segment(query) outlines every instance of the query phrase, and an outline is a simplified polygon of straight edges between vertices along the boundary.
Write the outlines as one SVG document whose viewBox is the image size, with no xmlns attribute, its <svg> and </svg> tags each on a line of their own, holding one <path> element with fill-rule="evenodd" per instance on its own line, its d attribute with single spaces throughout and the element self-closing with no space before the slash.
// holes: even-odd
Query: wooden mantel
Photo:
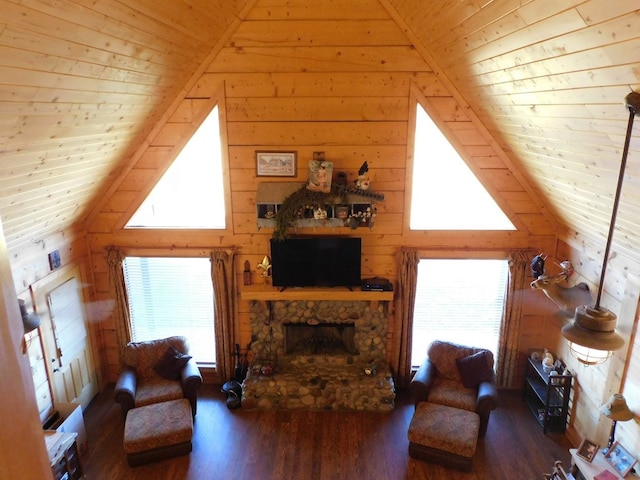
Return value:
<svg viewBox="0 0 640 480">
<path fill-rule="evenodd" d="M 354 288 L 352 291 L 345 287 L 341 287 L 325 288 L 319 287 L 287 288 L 282 291 L 279 287 L 275 287 L 268 285 L 246 285 L 241 287 L 240 294 L 241 300 L 258 300 L 262 301 L 275 300 L 321 300 L 344 301 L 393 301 L 393 291 L 364 291 Z"/>
</svg>

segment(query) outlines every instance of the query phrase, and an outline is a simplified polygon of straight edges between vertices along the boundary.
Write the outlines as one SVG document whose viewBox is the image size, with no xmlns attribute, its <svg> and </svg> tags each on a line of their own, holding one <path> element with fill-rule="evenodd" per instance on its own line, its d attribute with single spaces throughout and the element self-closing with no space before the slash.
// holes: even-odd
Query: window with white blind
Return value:
<svg viewBox="0 0 640 480">
<path fill-rule="evenodd" d="M 412 365 L 417 368 L 424 360 L 428 346 L 434 340 L 442 340 L 470 346 L 485 348 L 497 354 L 500 326 L 503 312 L 508 276 L 508 260 L 480 259 L 421 259 L 418 266 L 418 275 L 413 324 L 412 357 Z"/>
<path fill-rule="evenodd" d="M 126 287 L 129 303 L 133 341 L 145 341 L 177 335 L 187 336 L 190 347 L 190 354 L 199 364 L 215 364 L 214 296 L 211 275 L 211 266 L 209 258 L 126 257 L 123 263 Z"/>
</svg>

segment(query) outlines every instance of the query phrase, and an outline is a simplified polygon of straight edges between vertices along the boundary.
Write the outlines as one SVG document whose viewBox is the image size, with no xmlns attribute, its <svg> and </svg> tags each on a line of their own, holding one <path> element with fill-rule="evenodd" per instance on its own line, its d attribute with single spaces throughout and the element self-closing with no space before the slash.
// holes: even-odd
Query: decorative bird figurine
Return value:
<svg viewBox="0 0 640 480">
<path fill-rule="evenodd" d="M 271 277 L 272 271 L 272 267 L 271 262 L 269 257 L 265 255 L 262 261 L 262 262 L 257 265 L 257 269 L 263 271 L 259 274 L 265 278 Z"/>
<path fill-rule="evenodd" d="M 370 182 L 367 176 L 368 168 L 368 164 L 366 160 L 361 166 L 358 172 L 358 177 L 355 181 L 356 188 L 364 191 L 369 188 Z"/>
</svg>

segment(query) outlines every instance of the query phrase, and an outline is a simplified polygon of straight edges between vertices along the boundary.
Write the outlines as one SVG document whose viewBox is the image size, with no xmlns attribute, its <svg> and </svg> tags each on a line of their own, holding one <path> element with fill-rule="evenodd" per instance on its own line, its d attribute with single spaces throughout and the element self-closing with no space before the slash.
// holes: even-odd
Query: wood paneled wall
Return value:
<svg viewBox="0 0 640 480">
<path fill-rule="evenodd" d="M 254 8 L 173 112 L 168 112 L 166 122 L 140 149 L 128 175 L 115 189 L 89 227 L 89 240 L 98 304 L 107 306 L 101 314 L 106 362 L 110 380 L 114 380 L 118 371 L 113 324 L 108 314 L 111 297 L 103 249 L 108 245 L 166 253 L 171 251 L 205 256 L 207 247 L 218 245 L 238 247 L 237 272 L 247 259 L 254 268 L 267 252 L 271 229 L 256 229 L 255 196 L 258 183 L 270 179 L 255 176 L 255 151 L 263 149 L 298 151 L 299 167 L 294 181 L 304 183 L 313 151 L 324 151 L 327 160 L 334 162 L 334 172 L 345 171 L 353 180 L 363 160 L 370 164 L 371 189 L 385 193 L 385 201 L 377 204 L 378 214 L 374 229 L 310 229 L 302 233 L 355 235 L 363 237 L 363 276 L 381 275 L 397 280 L 396 253 L 401 246 L 411 246 L 443 255 L 458 250 L 507 254 L 511 249 L 530 248 L 552 251 L 555 247 L 555 226 L 538 207 L 539 201 L 505 163 L 505 156 L 477 122 L 465 112 L 377 1 L 369 0 L 355 7 L 345 2 L 338 18 L 327 17 L 327 12 L 303 9 Z M 431 112 L 519 228 L 517 232 L 410 232 L 407 226 L 407 198 L 410 194 L 410 157 L 413 117 L 412 97 L 426 101 Z M 214 102 L 222 105 L 231 211 L 226 231 L 160 231 L 126 230 L 122 227 Z M 245 345 L 250 339 L 247 302 L 238 301 L 238 342 Z"/>
<path fill-rule="evenodd" d="M 616 330 L 628 341 L 605 364 L 591 367 L 584 367 L 574 360 L 569 354 L 566 343 L 558 331 L 558 345 L 571 368 L 575 373 L 571 427 L 567 432 L 575 444 L 585 435 L 606 445 L 612 422 L 600 414 L 600 406 L 606 402 L 613 393 L 623 393 L 630 409 L 636 414 L 635 419 L 625 422 L 619 422 L 616 431 L 616 437 L 628 448 L 635 452 L 640 452 L 640 346 L 638 338 L 640 280 L 640 265 L 633 259 L 623 253 L 624 247 L 620 248 L 615 235 L 607 267 L 601 304 L 618 316 Z M 603 259 L 602 253 L 590 238 L 576 234 L 572 241 L 559 243 L 558 254 L 561 258 L 570 259 L 576 268 L 580 280 L 588 283 L 595 298 L 599 282 Z"/>
</svg>

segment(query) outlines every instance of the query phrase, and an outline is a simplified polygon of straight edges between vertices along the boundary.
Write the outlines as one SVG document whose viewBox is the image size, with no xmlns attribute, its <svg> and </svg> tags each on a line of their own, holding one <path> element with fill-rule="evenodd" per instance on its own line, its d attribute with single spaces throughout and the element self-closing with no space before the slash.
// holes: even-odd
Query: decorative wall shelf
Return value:
<svg viewBox="0 0 640 480">
<path fill-rule="evenodd" d="M 265 227 L 272 228 L 276 227 L 275 217 L 284 199 L 305 185 L 298 182 L 260 182 L 258 186 L 256 197 L 256 213 L 258 229 Z M 372 201 L 363 195 L 349 194 L 347 198 L 348 203 L 343 206 L 337 196 L 333 202 L 331 198 L 324 206 L 327 212 L 327 218 L 320 219 L 310 218 L 301 218 L 296 221 L 295 227 L 302 228 L 308 227 L 312 228 L 323 227 L 328 228 L 345 227 L 345 222 L 350 214 L 355 216 L 359 212 L 364 212 L 372 207 Z M 372 227 L 373 219 L 368 219 L 358 225 Z M 343 217 L 340 217 L 339 209 L 346 206 L 347 210 Z"/>
<path fill-rule="evenodd" d="M 249 285 L 241 287 L 240 296 L 241 300 L 257 300 L 261 301 L 278 300 L 322 300 L 345 301 L 357 301 L 361 300 L 370 301 L 393 301 L 393 291 L 364 291 L 357 289 L 350 290 L 346 287 L 339 287 L 327 288 L 319 287 L 287 288 L 282 291 L 280 287 L 274 287 L 270 285 Z"/>
</svg>

